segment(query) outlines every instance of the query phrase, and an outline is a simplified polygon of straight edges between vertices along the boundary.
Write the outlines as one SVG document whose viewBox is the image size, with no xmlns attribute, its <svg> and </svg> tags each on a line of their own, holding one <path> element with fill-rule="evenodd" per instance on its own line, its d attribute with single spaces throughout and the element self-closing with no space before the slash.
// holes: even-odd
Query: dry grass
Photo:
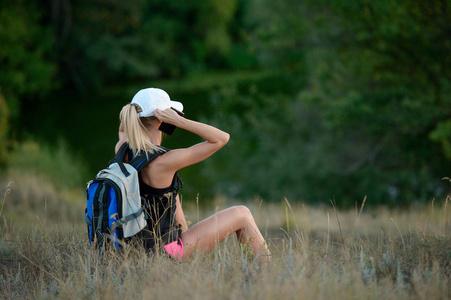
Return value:
<svg viewBox="0 0 451 300">
<path fill-rule="evenodd" d="M 421 299 L 451 299 L 451 246 L 449 217 L 450 203 L 438 199 L 426 206 L 403 210 L 392 210 L 373 206 L 367 201 L 364 208 L 342 211 L 331 206 L 313 207 L 285 202 L 280 204 L 252 203 L 248 204 L 268 242 L 273 255 L 273 264 L 259 266 L 232 236 L 208 254 L 197 254 L 188 262 L 178 263 L 162 255 L 146 255 L 141 249 L 129 248 L 119 254 L 113 251 L 100 255 L 88 245 L 82 214 L 84 202 L 81 195 L 77 204 L 74 200 L 79 194 L 61 196 L 43 183 L 31 180 L 11 187 L 10 193 L 6 193 L 8 181 L 2 185 L 0 237 L 0 294 L 2 298 L 23 299 L 31 298 L 50 299 L 54 298 L 73 299 L 107 299 L 111 298 L 138 299 L 181 298 L 196 299 L 380 299 L 416 298 Z M 217 210 L 230 206 L 230 200 L 217 198 L 212 209 L 197 209 L 196 204 L 184 205 L 187 218 L 193 223 Z"/>
</svg>

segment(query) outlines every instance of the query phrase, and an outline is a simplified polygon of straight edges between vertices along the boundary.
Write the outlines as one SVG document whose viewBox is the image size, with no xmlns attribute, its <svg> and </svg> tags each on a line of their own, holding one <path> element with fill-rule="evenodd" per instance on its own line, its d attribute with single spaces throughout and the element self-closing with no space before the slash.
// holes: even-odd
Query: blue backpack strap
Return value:
<svg viewBox="0 0 451 300">
<path fill-rule="evenodd" d="M 169 150 L 165 148 L 160 146 L 158 150 L 154 151 L 151 153 L 143 151 L 142 151 L 129 162 L 129 164 L 133 166 L 138 172 L 140 171 L 152 161 L 160 155 L 165 153 Z"/>
<path fill-rule="evenodd" d="M 128 177 L 130 174 L 125 167 L 123 163 L 124 158 L 129 148 L 129 146 L 127 142 L 125 142 L 120 148 L 116 154 L 116 155 L 112 163 L 116 162 L 119 166 L 121 170 L 126 177 Z"/>
<path fill-rule="evenodd" d="M 133 150 L 129 147 L 128 151 L 127 155 L 128 153 L 128 161 L 130 162 L 134 157 L 134 155 Z"/>
</svg>

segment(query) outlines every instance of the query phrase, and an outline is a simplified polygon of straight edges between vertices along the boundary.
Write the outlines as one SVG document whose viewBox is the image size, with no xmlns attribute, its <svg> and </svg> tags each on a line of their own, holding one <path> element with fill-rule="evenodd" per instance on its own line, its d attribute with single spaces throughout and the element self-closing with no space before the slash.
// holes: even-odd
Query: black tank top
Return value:
<svg viewBox="0 0 451 300">
<path fill-rule="evenodd" d="M 142 231 L 140 237 L 146 250 L 153 250 L 161 247 L 165 245 L 178 240 L 181 234 L 181 225 L 177 225 L 175 216 L 176 208 L 176 198 L 179 189 L 182 185 L 182 181 L 177 172 L 176 171 L 171 185 L 167 188 L 157 189 L 146 184 L 142 181 L 141 174 L 139 174 L 139 182 L 142 204 L 146 213 L 146 218 L 147 226 Z"/>
<path fill-rule="evenodd" d="M 178 190 L 183 186 L 183 182 L 176 171 L 170 187 L 164 188 L 155 188 L 148 185 L 142 181 L 141 172 L 138 173 L 141 200 L 145 213 L 147 225 L 143 230 L 132 238 L 135 242 L 140 243 L 142 242 L 146 250 L 153 250 L 161 248 L 165 245 L 175 241 L 178 241 L 181 234 L 181 225 L 177 225 L 175 216 L 176 208 L 176 197 L 178 194 Z M 169 151 L 169 149 L 164 150 Z"/>
</svg>

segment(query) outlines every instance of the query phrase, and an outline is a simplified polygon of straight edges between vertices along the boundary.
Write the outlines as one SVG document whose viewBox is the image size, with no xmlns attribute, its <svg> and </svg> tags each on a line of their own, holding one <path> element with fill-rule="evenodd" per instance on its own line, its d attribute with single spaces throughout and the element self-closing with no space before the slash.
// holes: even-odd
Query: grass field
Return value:
<svg viewBox="0 0 451 300">
<path fill-rule="evenodd" d="M 128 248 L 121 254 L 111 251 L 101 256 L 89 246 L 82 216 L 84 207 L 83 192 L 75 189 L 58 190 L 37 176 L 22 177 L 14 183 L 7 181 L 1 182 L 0 216 L 0 296 L 7 299 L 113 299 L 357 299 L 451 299 L 451 248 L 450 199 L 435 200 L 427 205 L 402 210 L 371 206 L 370 199 L 351 210 L 336 210 L 331 204 L 315 207 L 283 201 L 277 205 L 258 201 L 247 203 L 268 243 L 273 255 L 271 265 L 258 265 L 244 246 L 240 246 L 233 236 L 207 254 L 196 254 L 190 261 L 179 263 L 162 255 L 147 255 L 140 249 Z M 191 225 L 204 217 L 236 203 L 228 199 L 216 198 L 210 207 L 201 209 L 191 203 L 184 205 L 186 215 Z"/>
</svg>

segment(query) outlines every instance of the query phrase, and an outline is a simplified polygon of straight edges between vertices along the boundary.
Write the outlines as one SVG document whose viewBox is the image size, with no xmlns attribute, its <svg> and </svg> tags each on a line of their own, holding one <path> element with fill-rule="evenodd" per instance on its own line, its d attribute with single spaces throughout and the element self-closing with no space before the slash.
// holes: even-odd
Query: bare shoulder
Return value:
<svg viewBox="0 0 451 300">
<path fill-rule="evenodd" d="M 177 170 L 175 171 L 168 167 L 168 163 L 171 158 L 167 156 L 171 151 L 165 153 L 158 156 L 141 171 L 141 175 L 143 180 L 146 184 L 155 188 L 165 188 L 171 185 L 174 175 Z"/>
<path fill-rule="evenodd" d="M 116 145 L 115 148 L 115 156 L 121 147 L 126 141 L 127 140 L 119 140 Z M 124 162 L 128 163 L 129 159 L 128 161 L 128 153 L 126 153 L 124 158 Z"/>
<path fill-rule="evenodd" d="M 122 145 L 127 141 L 125 140 L 119 140 L 116 145 L 115 148 L 115 153 L 116 155 Z"/>
</svg>

